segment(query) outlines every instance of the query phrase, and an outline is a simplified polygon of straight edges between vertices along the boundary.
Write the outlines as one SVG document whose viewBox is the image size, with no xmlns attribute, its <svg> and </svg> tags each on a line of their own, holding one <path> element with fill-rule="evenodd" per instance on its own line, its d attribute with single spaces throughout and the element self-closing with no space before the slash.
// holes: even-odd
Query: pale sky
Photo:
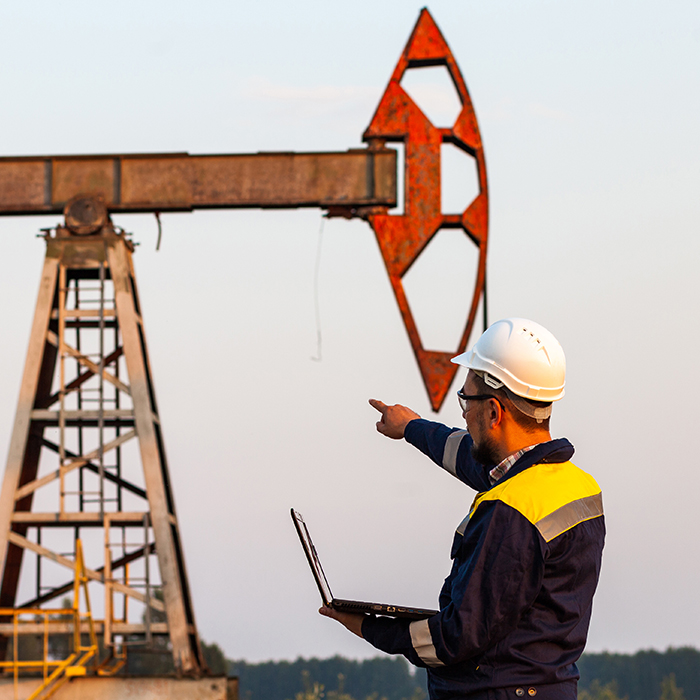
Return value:
<svg viewBox="0 0 700 700">
<path fill-rule="evenodd" d="M 576 445 L 575 463 L 595 476 L 604 491 L 608 536 L 587 649 L 626 651 L 700 643 L 700 563 L 697 447 L 698 331 L 700 185 L 700 5 L 689 0 L 590 2 L 437 0 L 429 6 L 465 76 L 481 127 L 490 184 L 489 317 L 524 316 L 541 322 L 559 338 L 568 357 L 567 396 L 556 406 L 551 428 Z M 377 435 L 368 397 L 408 404 L 427 418 L 432 415 L 373 235 L 365 222 L 330 220 L 323 226 L 318 292 L 323 338 L 322 361 L 316 363 L 314 273 L 321 220 L 320 211 L 250 211 L 163 215 L 163 247 L 155 253 L 156 225 L 152 215 L 114 217 L 141 244 L 134 256 L 198 630 L 231 658 L 257 660 L 340 654 L 358 658 L 380 653 L 316 613 L 319 599 L 287 512 L 292 505 L 305 514 L 336 596 L 433 607 L 449 564 L 451 534 L 468 509 L 474 494 L 407 445 Z M 358 146 L 418 15 L 421 4 L 409 1 L 333 3 L 318 0 L 243 2 L 61 2 L 28 0 L 0 7 L 0 155 L 186 151 L 190 153 L 341 150 Z M 0 328 L 0 455 L 7 452 L 44 251 L 36 232 L 58 218 L 1 218 Z M 423 333 L 442 350 L 453 350 L 469 300 L 471 247 L 450 231 L 411 281 Z M 461 427 L 459 408 L 451 392 L 437 420 Z M 449 106 L 439 87 L 422 89 L 438 110 Z M 452 197 L 471 186 L 457 178 L 448 188 Z"/>
</svg>

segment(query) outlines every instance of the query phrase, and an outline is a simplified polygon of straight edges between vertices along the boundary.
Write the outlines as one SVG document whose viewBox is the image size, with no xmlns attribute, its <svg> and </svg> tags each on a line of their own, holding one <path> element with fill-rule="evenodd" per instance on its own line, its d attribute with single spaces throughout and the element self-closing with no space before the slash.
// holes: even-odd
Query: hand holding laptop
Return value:
<svg viewBox="0 0 700 700">
<path fill-rule="evenodd" d="M 361 638 L 363 638 L 361 630 L 363 620 L 367 616 L 364 614 L 358 614 L 341 612 L 325 605 L 319 609 L 319 614 L 332 618 L 336 620 L 346 627 L 349 631 L 355 634 Z"/>
<path fill-rule="evenodd" d="M 376 603 L 338 599 L 333 596 L 318 555 L 303 517 L 292 508 L 291 515 L 303 549 L 320 593 L 324 606 L 319 612 L 324 615 L 336 619 L 357 635 L 361 636 L 361 625 L 365 614 L 382 615 L 407 618 L 414 620 L 423 619 L 436 615 L 438 611 L 434 610 Z"/>
</svg>

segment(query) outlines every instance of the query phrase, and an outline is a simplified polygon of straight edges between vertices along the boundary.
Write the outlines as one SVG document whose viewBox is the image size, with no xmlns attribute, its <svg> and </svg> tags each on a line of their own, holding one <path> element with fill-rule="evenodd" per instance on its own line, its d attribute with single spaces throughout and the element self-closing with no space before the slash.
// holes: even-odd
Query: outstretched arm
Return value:
<svg viewBox="0 0 700 700">
<path fill-rule="evenodd" d="M 376 424 L 377 431 L 392 439 L 405 439 L 437 464 L 461 481 L 478 491 L 485 490 L 491 487 L 487 472 L 483 466 L 475 461 L 471 453 L 472 440 L 466 429 L 449 428 L 443 424 L 421 419 L 420 415 L 408 407 L 398 404 L 389 406 L 376 399 L 369 399 L 370 405 L 382 414 L 381 418 Z"/>
<path fill-rule="evenodd" d="M 403 439 L 406 425 L 413 420 L 422 418 L 421 416 L 408 407 L 398 404 L 389 406 L 378 400 L 374 399 L 370 399 L 369 404 L 383 415 L 376 425 L 377 431 L 386 436 L 393 439 Z"/>
</svg>

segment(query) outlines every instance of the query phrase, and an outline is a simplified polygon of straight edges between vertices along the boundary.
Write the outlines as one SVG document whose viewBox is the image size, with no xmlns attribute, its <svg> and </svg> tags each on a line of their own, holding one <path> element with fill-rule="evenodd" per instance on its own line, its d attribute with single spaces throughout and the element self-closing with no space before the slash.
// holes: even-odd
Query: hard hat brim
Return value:
<svg viewBox="0 0 700 700">
<path fill-rule="evenodd" d="M 539 325 L 526 319 L 511 318 L 499 321 L 488 328 L 471 349 L 452 358 L 450 362 L 478 372 L 484 372 L 501 382 L 514 394 L 526 399 L 543 402 L 559 401 L 564 395 L 565 375 L 565 359 L 560 345 L 551 333 Z M 530 372 L 523 374 L 522 370 L 527 369 L 528 355 L 533 345 L 538 353 L 545 348 L 544 341 L 549 349 L 545 355 L 547 359 L 544 375 Z M 504 355 L 504 346 L 510 345 L 509 352 Z M 522 329 L 522 332 L 514 333 L 514 329 Z M 514 371 L 512 367 L 518 367 L 520 371 Z M 539 362 L 539 368 L 541 371 L 543 363 Z"/>
</svg>

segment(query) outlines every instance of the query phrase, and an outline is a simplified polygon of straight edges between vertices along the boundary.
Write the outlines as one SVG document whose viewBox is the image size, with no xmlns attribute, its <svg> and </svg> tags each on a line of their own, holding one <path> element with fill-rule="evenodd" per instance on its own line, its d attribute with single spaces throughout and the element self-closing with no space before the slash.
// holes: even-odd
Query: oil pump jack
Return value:
<svg viewBox="0 0 700 700">
<path fill-rule="evenodd" d="M 478 125 L 466 85 L 450 50 L 428 11 L 423 9 L 363 138 L 368 147 L 333 153 L 264 153 L 241 155 L 131 154 L 0 158 L 0 216 L 64 214 L 64 224 L 44 231 L 46 255 L 0 498 L 0 662 L 5 673 L 20 674 L 17 652 L 22 634 L 48 635 L 67 631 L 65 616 L 47 614 L 47 604 L 74 590 L 72 655 L 60 661 L 46 658 L 29 668 L 43 673 L 22 697 L 46 698 L 69 678 L 107 676 L 120 672 L 128 646 L 148 647 L 157 636 L 168 638 L 178 676 L 198 678 L 206 674 L 189 589 L 132 258 L 134 248 L 127 235 L 110 221 L 112 212 L 185 212 L 203 208 L 322 208 L 330 217 L 363 218 L 373 228 L 433 410 L 439 410 L 457 369 L 448 359 L 465 350 L 484 291 L 488 227 L 488 194 L 485 161 Z M 478 249 L 479 259 L 470 309 L 458 347 L 444 352 L 424 348 L 401 279 L 436 234 L 444 228 L 460 228 Z M 444 65 L 461 101 L 461 112 L 450 128 L 436 128 L 400 84 L 408 69 Z M 441 212 L 441 144 L 450 142 L 476 163 L 480 192 L 463 212 Z M 79 592 L 91 580 L 104 587 L 104 620 L 95 620 L 78 605 Z M 404 213 L 390 214 L 397 201 L 397 152 L 386 143 L 405 144 Z M 33 596 L 19 602 L 20 574 L 30 552 L 35 558 Z M 100 540 L 99 552 L 81 554 L 83 533 Z M 101 640 L 99 648 L 81 642 L 87 631 Z"/>
</svg>

